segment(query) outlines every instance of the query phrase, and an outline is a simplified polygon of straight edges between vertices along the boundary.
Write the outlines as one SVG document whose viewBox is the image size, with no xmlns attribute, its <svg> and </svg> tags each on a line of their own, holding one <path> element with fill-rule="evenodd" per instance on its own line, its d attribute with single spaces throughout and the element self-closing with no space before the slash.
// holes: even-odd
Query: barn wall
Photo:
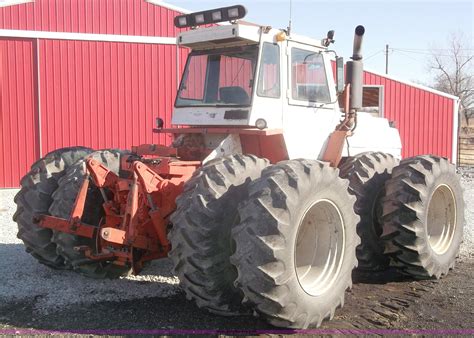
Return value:
<svg viewBox="0 0 474 338">
<path fill-rule="evenodd" d="M 156 117 L 163 118 L 166 126 L 170 126 L 171 114 L 177 85 L 176 64 L 176 47 L 172 45 L 163 45 L 78 41 L 65 41 L 45 40 L 40 42 L 40 74 L 42 130 L 42 147 L 43 153 L 62 147 L 74 145 L 84 145 L 96 149 L 114 147 L 129 149 L 133 145 L 156 142 L 169 143 L 165 136 L 152 133 Z M 181 68 L 187 53 L 182 51 Z"/>
<path fill-rule="evenodd" d="M 435 93 L 366 71 L 364 72 L 364 83 L 367 85 L 380 85 L 384 86 L 384 115 L 387 119 L 395 121 L 396 125 L 400 132 L 403 150 L 402 157 L 409 157 L 424 154 L 432 154 L 449 158 L 454 161 L 457 154 L 452 154 L 453 148 L 453 128 L 454 104 L 453 99 L 435 94 Z"/>
<path fill-rule="evenodd" d="M 40 156 L 60 147 L 82 145 L 98 149 L 111 147 L 124 148 L 147 142 L 169 143 L 170 139 L 152 133 L 155 118 L 161 116 L 169 127 L 176 86 L 176 47 L 171 45 L 146 44 L 123 42 L 78 41 L 45 39 L 14 40 L 0 40 L 0 107 L 0 187 L 17 187 L 21 178 Z M 0 29 L 122 35 L 140 36 L 175 37 L 178 32 L 173 23 L 173 18 L 182 13 L 160 6 L 153 5 L 141 0 L 34 0 L 36 2 L 0 8 Z M 180 71 L 186 59 L 187 51 L 181 50 Z M 39 93 L 39 108 L 35 94 Z"/>
<path fill-rule="evenodd" d="M 28 167 L 37 160 L 38 153 L 38 143 L 36 109 L 36 101 L 34 83 L 34 42 L 30 40 L 14 39 L 0 39 L 0 187 L 15 187 L 19 185 L 20 179 L 26 172 Z"/>
</svg>

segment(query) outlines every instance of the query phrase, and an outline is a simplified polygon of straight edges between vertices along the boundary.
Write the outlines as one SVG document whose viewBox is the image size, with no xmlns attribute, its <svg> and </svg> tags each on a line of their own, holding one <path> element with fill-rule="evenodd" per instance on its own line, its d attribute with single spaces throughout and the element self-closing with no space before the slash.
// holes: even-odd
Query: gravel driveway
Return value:
<svg viewBox="0 0 474 338">
<path fill-rule="evenodd" d="M 138 299 L 145 297 L 168 297 L 173 295 L 179 290 L 178 286 L 179 280 L 171 274 L 171 262 L 167 259 L 155 261 L 138 276 L 132 276 L 122 280 L 92 280 L 70 271 L 63 271 L 53 270 L 37 262 L 33 257 L 26 253 L 22 242 L 16 237 L 17 231 L 16 223 L 11 220 L 17 206 L 13 201 L 14 196 L 19 190 L 0 190 L 0 258 L 0 269 L 2 273 L 0 287 L 0 302 L 18 301 L 24 299 L 35 299 L 35 309 L 41 313 L 45 313 L 83 302 L 96 303 L 104 301 L 112 301 Z"/>
<path fill-rule="evenodd" d="M 56 271 L 37 263 L 35 259 L 25 252 L 21 241 L 16 238 L 17 227 L 12 218 L 16 205 L 12 202 L 17 190 L 0 190 L 0 280 L 0 328 L 23 327 L 45 328 L 78 327 L 100 328 L 109 327 L 145 327 L 160 317 L 159 326 L 171 328 L 191 320 L 205 323 L 204 327 L 239 328 L 243 325 L 255 328 L 268 328 L 266 324 L 253 318 L 224 318 L 208 314 L 186 301 L 178 286 L 178 279 L 172 275 L 170 260 L 156 260 L 139 275 L 117 280 L 92 280 L 69 271 Z M 436 301 L 424 294 L 422 302 L 413 290 L 424 290 L 434 297 L 438 297 L 438 307 L 444 313 L 453 312 L 451 325 L 467 325 L 472 328 L 473 308 L 472 299 L 474 295 L 471 280 L 474 276 L 472 266 L 474 255 L 474 178 L 465 176 L 462 181 L 466 204 L 466 222 L 459 267 L 445 279 L 436 281 L 397 283 L 404 280 L 397 276 L 392 284 L 382 279 L 374 282 L 364 277 L 356 279 L 353 291 L 348 294 L 346 306 L 332 322 L 324 325 L 330 327 L 346 327 L 369 326 L 386 328 L 402 325 L 404 320 L 412 327 L 426 327 L 428 318 L 416 312 L 436 310 Z M 124 308 L 116 323 L 110 323 L 105 313 L 110 306 L 119 309 Z M 404 309 L 396 310 L 397 299 L 402 299 L 401 304 L 409 304 Z M 463 301 L 445 304 L 465 292 Z M 441 324 L 440 319 L 433 315 L 433 328 Z M 418 309 L 423 302 L 428 302 L 428 309 Z M 73 319 L 64 313 L 75 314 Z M 394 300 L 394 305 L 383 305 Z M 369 314 L 365 317 L 360 314 L 365 311 Z M 140 318 L 150 318 L 143 323 Z M 94 315 L 94 311 L 99 311 L 100 315 Z M 120 323 L 122 313 L 125 319 Z M 405 310 L 411 306 L 412 312 Z M 191 327 L 203 327 L 198 324 Z M 27 317 L 20 320 L 21 315 Z M 38 321 L 44 323 L 37 326 Z"/>
</svg>

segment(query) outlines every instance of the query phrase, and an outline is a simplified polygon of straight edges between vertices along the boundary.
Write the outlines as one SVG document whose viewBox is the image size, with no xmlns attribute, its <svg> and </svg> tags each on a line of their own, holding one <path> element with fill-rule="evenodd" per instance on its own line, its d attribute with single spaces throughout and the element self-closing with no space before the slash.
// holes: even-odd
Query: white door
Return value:
<svg viewBox="0 0 474 338">
<path fill-rule="evenodd" d="M 287 52 L 287 99 L 288 105 L 285 105 L 283 115 L 284 135 L 289 157 L 291 159 L 299 158 L 318 159 L 325 148 L 328 137 L 333 132 L 341 117 L 339 110 L 329 55 L 317 47 L 295 42 L 288 41 Z"/>
</svg>

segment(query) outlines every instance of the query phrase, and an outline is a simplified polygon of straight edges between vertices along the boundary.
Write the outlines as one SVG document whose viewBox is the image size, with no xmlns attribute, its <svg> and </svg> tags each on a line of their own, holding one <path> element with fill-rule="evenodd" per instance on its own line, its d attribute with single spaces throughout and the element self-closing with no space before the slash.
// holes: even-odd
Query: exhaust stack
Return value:
<svg viewBox="0 0 474 338">
<path fill-rule="evenodd" d="M 356 111 L 362 108 L 363 79 L 363 70 L 362 53 L 361 53 L 363 37 L 365 32 L 365 28 L 361 25 L 360 25 L 355 28 L 355 32 L 353 48 L 353 56 L 351 57 L 352 61 L 347 61 L 347 70 L 346 83 L 350 84 L 350 103 L 349 107 L 351 111 Z"/>
</svg>

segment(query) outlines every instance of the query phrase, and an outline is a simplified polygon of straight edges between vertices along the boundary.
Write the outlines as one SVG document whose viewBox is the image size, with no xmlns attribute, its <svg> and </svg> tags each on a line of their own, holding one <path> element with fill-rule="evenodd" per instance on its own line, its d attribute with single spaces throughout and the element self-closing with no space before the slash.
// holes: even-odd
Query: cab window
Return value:
<svg viewBox="0 0 474 338">
<path fill-rule="evenodd" d="M 258 80 L 257 95 L 263 97 L 275 98 L 279 98 L 281 94 L 280 81 L 280 49 L 278 45 L 267 42 L 263 44 L 262 57 L 260 67 L 260 72 Z"/>
<path fill-rule="evenodd" d="M 297 48 L 292 48 L 291 57 L 292 85 L 292 98 L 296 100 L 313 102 L 330 103 L 330 95 L 323 58 L 319 52 L 310 51 Z"/>
</svg>

